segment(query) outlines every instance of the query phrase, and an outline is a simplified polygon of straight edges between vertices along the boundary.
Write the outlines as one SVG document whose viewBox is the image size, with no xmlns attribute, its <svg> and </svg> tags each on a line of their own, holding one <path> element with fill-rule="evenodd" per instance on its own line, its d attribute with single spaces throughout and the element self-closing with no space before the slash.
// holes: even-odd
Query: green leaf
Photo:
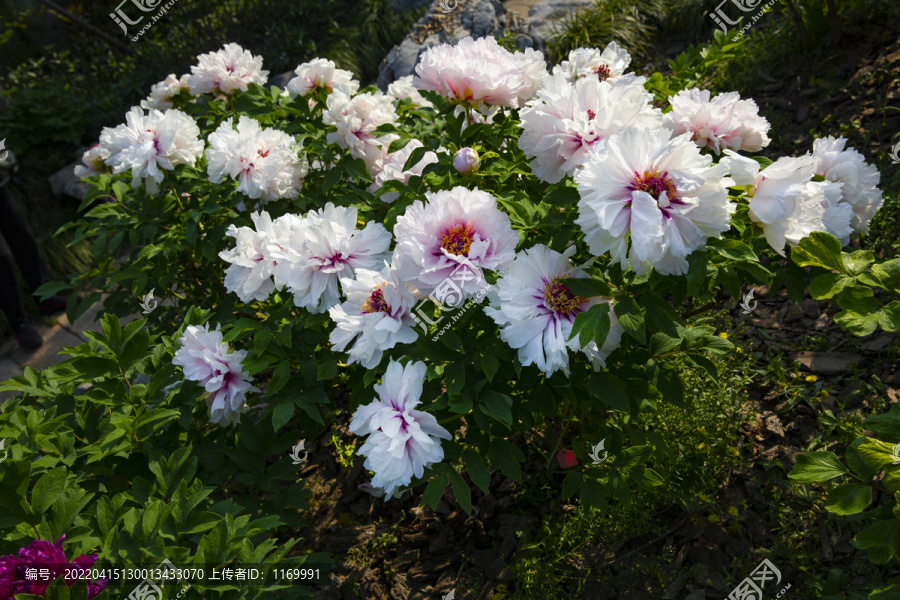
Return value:
<svg viewBox="0 0 900 600">
<path fill-rule="evenodd" d="M 570 471 L 563 480 L 561 494 L 564 499 L 570 498 L 581 489 L 583 478 L 581 471 Z"/>
<path fill-rule="evenodd" d="M 51 281 L 43 284 L 33 292 L 33 295 L 38 296 L 40 301 L 45 300 L 51 296 L 65 290 L 72 289 L 72 286 L 66 283 L 54 281 Z"/>
<path fill-rule="evenodd" d="M 59 467 L 46 473 L 38 479 L 32 491 L 31 498 L 31 505 L 36 515 L 40 515 L 47 511 L 64 493 L 67 482 L 67 471 L 65 467 Z"/>
<path fill-rule="evenodd" d="M 725 257 L 735 261 L 756 263 L 760 261 L 757 256 L 749 246 L 737 240 L 729 239 L 720 239 L 710 238 L 707 243 L 708 247 L 713 251 Z"/>
<path fill-rule="evenodd" d="M 801 304 L 805 296 L 807 284 L 807 272 L 801 267 L 792 262 L 787 262 L 784 267 L 785 283 L 785 287 L 789 298 L 795 303 Z"/>
<path fill-rule="evenodd" d="M 511 410 L 512 400 L 509 396 L 490 390 L 479 395 L 479 406 L 486 415 L 501 422 L 508 428 L 512 428 L 512 415 Z"/>
<path fill-rule="evenodd" d="M 289 379 L 290 373 L 290 363 L 286 360 L 277 365 L 274 370 L 266 392 L 267 396 L 272 396 L 282 389 Z"/>
<path fill-rule="evenodd" d="M 858 457 L 871 468 L 879 470 L 885 466 L 891 464 L 896 460 L 894 450 L 900 450 L 897 446 L 892 445 L 882 441 L 870 438 L 864 438 L 865 442 L 858 446 L 857 451 Z"/>
<path fill-rule="evenodd" d="M 254 347 L 257 357 L 263 356 L 271 341 L 271 333 L 267 327 L 263 326 L 256 334 L 254 337 Z"/>
<path fill-rule="evenodd" d="M 280 428 L 290 421 L 294 413 L 294 406 L 293 402 L 283 402 L 274 407 L 272 418 L 273 430 L 277 433 Z"/>
<path fill-rule="evenodd" d="M 637 303 L 632 297 L 626 296 L 617 296 L 615 299 L 613 312 L 626 333 L 637 341 L 642 344 L 646 344 L 646 336 L 643 313 Z"/>
<path fill-rule="evenodd" d="M 584 298 L 603 297 L 609 298 L 612 294 L 612 291 L 608 284 L 597 279 L 589 278 L 568 278 L 562 281 L 562 282 L 569 291 L 577 296 Z"/>
<path fill-rule="evenodd" d="M 844 263 L 851 276 L 855 276 L 859 275 L 868 269 L 874 262 L 874 254 L 869 250 L 858 250 L 851 253 L 845 253 L 842 255 Z"/>
<path fill-rule="evenodd" d="M 499 361 L 493 354 L 483 354 L 481 358 L 481 368 L 489 382 L 492 382 L 499 368 Z"/>
<path fill-rule="evenodd" d="M 429 506 L 433 510 L 435 509 L 442 496 L 448 484 L 448 473 L 445 471 L 438 474 L 429 481 L 423 493 L 422 500 L 422 504 Z"/>
<path fill-rule="evenodd" d="M 571 340 L 578 334 L 579 345 L 583 347 L 587 346 L 592 340 L 596 343 L 598 347 L 602 347 L 605 342 L 611 328 L 611 320 L 609 315 L 610 309 L 610 304 L 604 302 L 593 306 L 587 311 L 577 315 L 570 335 L 568 339 Z"/>
<path fill-rule="evenodd" d="M 565 180 L 557 184 L 553 185 L 549 188 L 543 198 L 543 202 L 553 205 L 560 206 L 566 206 L 578 202 L 581 197 L 576 187 L 567 185 Z"/>
<path fill-rule="evenodd" d="M 877 314 L 878 322 L 886 332 L 894 333 L 895 332 L 900 331 L 900 301 L 896 300 L 893 300 L 882 308 L 880 312 Z"/>
<path fill-rule="evenodd" d="M 685 354 L 685 359 L 689 362 L 703 369 L 718 386 L 719 383 L 718 371 L 714 363 L 706 357 L 694 354 Z"/>
<path fill-rule="evenodd" d="M 627 391 L 622 381 L 618 377 L 607 372 L 599 372 L 591 375 L 589 390 L 592 396 L 601 402 L 614 409 L 619 411 L 628 412 L 630 408 Z"/>
<path fill-rule="evenodd" d="M 517 482 L 521 482 L 521 471 L 520 462 L 524 462 L 525 458 L 520 449 L 510 442 L 503 439 L 495 439 L 491 441 L 489 448 L 489 457 L 493 465 L 497 467 L 503 474 Z"/>
<path fill-rule="evenodd" d="M 471 490 L 469 486 L 461 476 L 453 469 L 447 470 L 454 495 L 457 501 L 463 509 L 468 515 L 472 515 L 472 507 Z"/>
<path fill-rule="evenodd" d="M 797 456 L 796 464 L 787 477 L 802 484 L 821 483 L 842 475 L 846 474 L 847 470 L 834 453 L 829 451 L 804 452 Z"/>
<path fill-rule="evenodd" d="M 865 420 L 864 425 L 866 428 L 879 435 L 889 439 L 896 439 L 900 440 L 900 404 L 892 404 L 888 412 L 877 415 L 871 415 Z"/>
<path fill-rule="evenodd" d="M 581 500 L 583 505 L 592 508 L 606 510 L 606 498 L 608 494 L 603 484 L 596 480 L 591 478 L 587 478 L 583 480 L 581 488 Z"/>
<path fill-rule="evenodd" d="M 878 521 L 856 535 L 854 539 L 854 544 L 857 548 L 865 550 L 880 549 L 885 550 L 896 559 L 900 559 L 900 520 L 892 517 L 891 519 Z"/>
<path fill-rule="evenodd" d="M 809 288 L 811 297 L 818 300 L 828 299 L 839 293 L 849 285 L 853 285 L 853 279 L 837 273 L 826 273 L 816 277 L 811 280 Z"/>
<path fill-rule="evenodd" d="M 828 511 L 840 515 L 847 515 L 860 513 L 866 509 L 872 502 L 872 488 L 868 485 L 860 483 L 848 483 L 834 488 L 828 492 L 827 501 L 825 506 Z"/>
<path fill-rule="evenodd" d="M 656 294 L 648 294 L 640 298 L 649 327 L 654 332 L 658 331 L 673 337 L 679 337 L 675 324 L 683 324 L 682 320 L 672 305 Z"/>
<path fill-rule="evenodd" d="M 467 450 L 463 452 L 462 457 L 466 470 L 469 476 L 478 488 L 485 494 L 489 494 L 490 478 L 490 472 L 482 456 L 473 450 Z"/>
<path fill-rule="evenodd" d="M 822 267 L 831 270 L 837 270 L 847 275 L 852 275 L 844 264 L 840 241 L 832 235 L 824 232 L 812 232 L 809 237 L 802 239 L 797 247 L 793 248 L 791 252 L 791 260 L 800 267 L 812 266 Z"/>
</svg>

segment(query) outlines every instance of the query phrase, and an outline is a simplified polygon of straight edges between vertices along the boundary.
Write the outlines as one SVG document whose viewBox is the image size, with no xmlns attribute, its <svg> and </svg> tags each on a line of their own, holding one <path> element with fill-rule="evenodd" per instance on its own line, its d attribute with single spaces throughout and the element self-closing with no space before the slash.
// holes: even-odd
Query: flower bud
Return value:
<svg viewBox="0 0 900 600">
<path fill-rule="evenodd" d="M 479 169 L 480 165 L 480 159 L 478 154 L 473 148 L 465 147 L 458 150 L 453 159 L 453 165 L 456 171 L 463 175 L 470 175 Z"/>
</svg>

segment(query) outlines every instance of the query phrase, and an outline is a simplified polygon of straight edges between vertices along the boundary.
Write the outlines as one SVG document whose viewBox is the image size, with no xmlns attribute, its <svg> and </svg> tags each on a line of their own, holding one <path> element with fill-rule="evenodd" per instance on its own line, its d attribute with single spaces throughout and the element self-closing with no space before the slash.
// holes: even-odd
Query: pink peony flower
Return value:
<svg viewBox="0 0 900 600">
<path fill-rule="evenodd" d="M 356 93 L 359 87 L 359 82 L 354 80 L 351 72 L 337 68 L 333 61 L 321 58 L 316 58 L 311 61 L 299 65 L 294 72 L 296 76 L 289 81 L 286 88 L 287 93 L 293 98 L 306 95 L 316 88 L 323 88 L 329 93 L 338 88 L 348 96 Z"/>
<path fill-rule="evenodd" d="M 198 65 L 190 67 L 192 74 L 188 77 L 187 84 L 192 95 L 197 96 L 206 93 L 219 93 L 230 95 L 237 91 L 247 91 L 249 83 L 255 83 L 261 85 L 266 83 L 269 72 L 262 69 L 262 57 L 256 56 L 233 42 L 224 46 L 221 50 L 198 56 Z"/>
<path fill-rule="evenodd" d="M 539 85 L 544 64 L 539 52 L 516 57 L 497 43 L 493 37 L 486 37 L 475 40 L 467 36 L 455 46 L 444 44 L 430 48 L 423 53 L 416 67 L 415 87 L 438 92 L 450 102 L 468 103 L 473 106 L 494 105 L 516 108 L 523 101 L 531 96 Z"/>
<path fill-rule="evenodd" d="M 247 391 L 260 391 L 251 384 L 249 378 L 242 370 L 242 362 L 248 353 L 243 350 L 231 353 L 228 345 L 224 341 L 218 325 L 216 330 L 210 331 L 208 325 L 199 326 L 188 326 L 179 340 L 179 348 L 175 353 L 172 363 L 183 368 L 186 379 L 199 382 L 209 394 L 206 401 L 210 411 L 210 422 L 224 426 L 239 422 L 241 413 L 248 409 L 245 400 Z"/>
<path fill-rule="evenodd" d="M 670 129 L 676 136 L 688 132 L 692 133 L 692 140 L 700 147 L 708 147 L 718 155 L 726 148 L 735 151 L 741 150 L 753 152 L 759 151 L 771 142 L 767 134 L 770 128 L 769 122 L 758 114 L 758 107 L 752 99 L 742 100 L 737 92 L 720 94 L 711 99 L 709 90 L 694 89 L 681 91 L 668 99 L 674 110 L 665 115 L 664 126 Z"/>
<path fill-rule="evenodd" d="M 17 594 L 25 593 L 43 596 L 51 582 L 70 568 L 91 568 L 97 559 L 97 554 L 79 556 L 69 563 L 66 558 L 61 544 L 66 535 L 62 535 L 55 544 L 45 540 L 35 540 L 29 546 L 20 549 L 17 556 L 12 555 L 0 557 L 0 600 L 10 600 Z M 100 579 L 87 583 L 88 598 L 94 598 L 106 585 L 109 579 Z M 35 580 L 27 579 L 26 569 L 36 569 L 50 574 L 48 580 L 41 577 Z M 65 580 L 68 587 L 76 583 L 76 579 L 70 578 Z"/>
<path fill-rule="evenodd" d="M 496 199 L 489 193 L 476 189 L 470 190 L 459 186 L 448 191 L 426 192 L 428 203 L 414 202 L 398 219 L 394 230 L 396 241 L 393 262 L 403 281 L 414 284 L 424 295 L 435 291 L 441 298 L 452 292 L 445 287 L 452 284 L 454 296 L 460 299 L 478 292 L 484 285 L 482 269 L 500 270 L 514 259 L 518 236 L 512 229 L 509 217 L 498 208 Z M 459 287 L 449 279 L 462 266 L 468 268 L 468 278 L 458 279 Z"/>
<path fill-rule="evenodd" d="M 380 125 L 394 123 L 397 119 L 396 109 L 390 97 L 380 92 L 360 94 L 351 98 L 341 91 L 336 90 L 327 98 L 327 109 L 323 114 L 323 122 L 328 125 L 334 125 L 338 131 L 328 133 L 326 137 L 328 143 L 338 144 L 341 148 L 348 149 L 352 157 L 364 159 L 370 172 L 377 172 L 377 162 L 383 158 L 388 146 L 396 136 L 377 136 L 372 132 Z"/>
</svg>

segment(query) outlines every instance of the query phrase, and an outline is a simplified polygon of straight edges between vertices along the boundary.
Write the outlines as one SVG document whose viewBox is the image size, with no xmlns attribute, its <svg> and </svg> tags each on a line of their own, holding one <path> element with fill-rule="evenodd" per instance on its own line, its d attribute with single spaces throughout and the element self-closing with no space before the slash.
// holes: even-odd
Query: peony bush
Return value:
<svg viewBox="0 0 900 600">
<path fill-rule="evenodd" d="M 472 484 L 487 494 L 491 467 L 520 482 L 524 435 L 547 463 L 562 449 L 576 458 L 554 474 L 561 494 L 598 508 L 630 500 L 629 488 L 665 486 L 650 449 L 661 442 L 630 419 L 667 401 L 690 408 L 679 370 L 684 363 L 719 382 L 712 356 L 734 349 L 712 326 L 685 321 L 714 307 L 735 307 L 748 285 L 786 286 L 791 297 L 837 298 L 839 323 L 857 335 L 900 329 L 898 260 L 878 263 L 868 251 L 842 252 L 867 226 L 882 203 L 878 171 L 842 139 L 822 138 L 802 157 L 753 157 L 770 143 L 770 125 L 750 98 L 678 87 L 660 102 L 661 75 L 648 79 L 627 71 L 631 57 L 613 42 L 603 49 L 577 49 L 561 65 L 547 65 L 539 51 L 509 52 L 489 37 L 426 50 L 413 77 L 393 83 L 387 93 L 361 85 L 327 59 L 300 64 L 285 90 L 267 88 L 261 59 L 233 44 L 204 56 L 183 78 L 170 75 L 118 127 L 106 129 L 78 172 L 96 187 L 84 200 L 75 240 L 93 240 L 96 269 L 42 289 L 47 295 L 72 287 L 86 292 L 81 306 L 70 296 L 70 320 L 103 299 L 103 331 L 44 374 L 30 371 L 3 388 L 24 392 L 0 414 L 0 432 L 22 445 L 0 469 L 16 473 L 21 516 L 3 522 L 4 544 L 10 551 L 35 539 L 29 526 L 40 522 L 41 540 L 67 533 L 106 562 L 252 560 L 262 563 L 286 556 L 295 541 L 274 548 L 303 507 L 303 483 L 285 457 L 292 444 L 326 429 L 335 392 L 349 392 L 352 434 L 366 437 L 359 450 L 372 481 L 359 486 L 389 501 L 423 485 L 422 502 L 434 507 L 449 486 L 462 509 L 472 512 Z M 85 498 L 69 520 L 30 513 L 24 496 L 45 494 L 44 478 L 54 473 Z M 119 326 L 151 288 L 162 302 L 146 319 Z M 143 521 L 143 536 L 128 545 L 108 532 Z M 598 467 L 585 460 L 587 449 L 604 439 L 610 459 Z M 56 425 L 35 442 L 33 416 L 40 412 Z M 189 493 L 202 516 L 174 519 Z M 129 490 L 116 480 L 124 476 L 143 482 Z M 39 448 L 47 454 L 35 463 L 25 455 Z M 213 547 L 212 533 L 232 541 Z"/>
</svg>

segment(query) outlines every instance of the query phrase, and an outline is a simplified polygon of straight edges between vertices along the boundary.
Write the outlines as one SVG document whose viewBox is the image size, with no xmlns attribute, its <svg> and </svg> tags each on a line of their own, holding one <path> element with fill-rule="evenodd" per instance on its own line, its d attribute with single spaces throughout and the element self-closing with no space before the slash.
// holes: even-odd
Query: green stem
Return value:
<svg viewBox="0 0 900 600">
<path fill-rule="evenodd" d="M 457 415 L 438 421 L 438 424 L 441 425 L 445 424 L 462 417 L 472 413 L 474 409 L 470 409 L 468 412 Z"/>
</svg>

